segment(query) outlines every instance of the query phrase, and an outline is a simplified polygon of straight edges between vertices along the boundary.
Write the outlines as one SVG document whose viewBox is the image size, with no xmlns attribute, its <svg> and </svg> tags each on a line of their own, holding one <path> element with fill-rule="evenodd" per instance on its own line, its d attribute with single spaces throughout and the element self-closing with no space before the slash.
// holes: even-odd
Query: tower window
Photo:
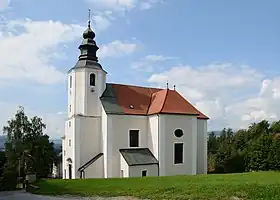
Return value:
<svg viewBox="0 0 280 200">
<path fill-rule="evenodd" d="M 93 73 L 91 74 L 90 75 L 90 86 L 95 86 L 95 74 Z"/>
<path fill-rule="evenodd" d="M 71 112 L 71 105 L 69 105 L 69 112 Z"/>
<path fill-rule="evenodd" d="M 129 133 L 130 143 L 130 147 L 139 147 L 139 130 L 130 130 Z"/>
<path fill-rule="evenodd" d="M 71 147 L 71 139 L 69 139 L 69 147 Z"/>
<path fill-rule="evenodd" d="M 182 164 L 183 162 L 183 143 L 175 143 L 174 146 L 174 164 Z"/>
<path fill-rule="evenodd" d="M 72 76 L 70 76 L 69 85 L 70 88 L 72 88 Z"/>
</svg>

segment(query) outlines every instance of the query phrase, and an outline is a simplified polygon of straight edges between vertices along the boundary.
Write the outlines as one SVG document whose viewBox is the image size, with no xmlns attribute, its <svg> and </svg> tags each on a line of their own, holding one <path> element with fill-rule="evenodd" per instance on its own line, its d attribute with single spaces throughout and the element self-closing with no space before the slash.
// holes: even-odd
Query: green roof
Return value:
<svg viewBox="0 0 280 200">
<path fill-rule="evenodd" d="M 121 107 L 118 103 L 117 100 L 112 84 L 108 84 L 107 82 L 106 87 L 106 88 L 104 92 L 100 98 L 102 104 L 104 109 L 107 114 L 124 114 L 124 113 Z"/>
<path fill-rule="evenodd" d="M 158 161 L 154 156 L 151 151 L 147 148 L 132 148 L 128 149 L 121 149 L 119 150 L 125 160 L 129 166 L 142 165 L 147 165 L 158 164 Z"/>
</svg>

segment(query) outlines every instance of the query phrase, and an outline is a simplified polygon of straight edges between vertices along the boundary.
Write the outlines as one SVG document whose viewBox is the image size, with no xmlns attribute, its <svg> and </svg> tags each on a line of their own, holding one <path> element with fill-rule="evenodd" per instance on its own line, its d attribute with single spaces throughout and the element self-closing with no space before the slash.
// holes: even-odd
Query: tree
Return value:
<svg viewBox="0 0 280 200">
<path fill-rule="evenodd" d="M 278 121 L 276 121 L 272 123 L 270 129 L 271 133 L 275 134 L 280 133 L 280 120 Z"/>
<path fill-rule="evenodd" d="M 4 170 L 3 179 L 11 189 L 15 188 L 17 183 L 15 178 L 13 177 L 20 177 L 22 173 L 23 162 L 22 152 L 24 152 L 24 148 L 23 139 L 24 136 L 28 130 L 29 123 L 28 118 L 29 117 L 25 116 L 24 110 L 21 106 L 15 115 L 15 119 L 10 120 L 6 123 L 9 124 L 3 128 L 3 131 L 7 136 L 5 144 L 5 151 L 7 159 L 7 165 Z M 17 176 L 13 173 L 18 172 Z"/>
<path fill-rule="evenodd" d="M 17 170 L 15 166 L 15 164 L 10 163 L 6 163 L 4 169 L 2 177 L 0 179 L 0 191 L 6 190 L 5 191 L 9 190 L 13 190 L 16 189 L 17 181 Z"/>
<path fill-rule="evenodd" d="M 217 140 L 216 136 L 214 132 L 213 132 L 209 134 L 208 143 L 208 154 L 215 154 L 217 151 L 219 147 L 219 144 Z"/>
<path fill-rule="evenodd" d="M 6 152 L 0 151 L 0 176 L 1 178 L 4 170 L 4 167 L 7 161 L 7 159 L 5 153 Z"/>
<path fill-rule="evenodd" d="M 223 129 L 219 138 L 215 138 L 211 133 L 208 140 L 209 162 L 209 170 L 213 171 L 217 173 L 223 173 L 242 172 L 256 170 L 256 171 L 261 170 L 280 170 L 280 121 L 273 122 L 270 124 L 267 120 L 263 120 L 258 123 L 254 123 L 249 126 L 248 129 L 243 129 L 239 130 L 234 133 L 232 129 Z"/>
<path fill-rule="evenodd" d="M 7 126 L 4 127 L 3 130 L 7 137 L 5 144 L 5 151 L 7 159 L 7 169 L 6 173 L 8 174 L 12 171 L 17 172 L 16 177 L 24 176 L 28 173 L 35 173 L 39 177 L 47 177 L 51 171 L 51 167 L 53 162 L 55 158 L 55 154 L 53 144 L 49 142 L 49 136 L 45 135 L 44 132 L 46 126 L 43 122 L 42 119 L 36 116 L 29 119 L 25 114 L 23 107 L 19 107 L 19 109 L 15 115 L 15 117 L 7 122 Z M 11 185 L 15 184 L 13 177 L 11 181 L 12 181 Z"/>
</svg>

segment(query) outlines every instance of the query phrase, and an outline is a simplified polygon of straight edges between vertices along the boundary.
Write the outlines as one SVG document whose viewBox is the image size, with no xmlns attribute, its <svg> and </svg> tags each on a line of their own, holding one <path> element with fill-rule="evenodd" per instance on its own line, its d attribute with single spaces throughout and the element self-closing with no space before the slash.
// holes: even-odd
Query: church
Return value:
<svg viewBox="0 0 280 200">
<path fill-rule="evenodd" d="M 164 88 L 154 88 L 113 83 L 106 83 L 106 77 L 107 73 L 98 61 L 97 55 L 98 47 L 95 41 L 95 34 L 91 28 L 89 20 L 88 27 L 84 32 L 82 42 L 79 47 L 80 55 L 75 66 L 68 71 L 68 115 L 65 124 L 65 134 L 62 138 L 62 175 L 64 179 L 134 177 L 157 176 L 188 175 L 203 174 L 207 173 L 207 123 L 208 117 L 198 110 L 174 89 Z"/>
</svg>

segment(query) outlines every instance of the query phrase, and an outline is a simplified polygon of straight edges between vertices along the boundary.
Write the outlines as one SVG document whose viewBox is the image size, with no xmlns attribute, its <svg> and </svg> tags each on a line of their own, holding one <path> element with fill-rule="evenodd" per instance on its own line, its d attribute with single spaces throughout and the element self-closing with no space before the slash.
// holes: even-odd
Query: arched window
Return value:
<svg viewBox="0 0 280 200">
<path fill-rule="evenodd" d="M 93 73 L 91 74 L 90 75 L 90 86 L 95 86 L 95 74 Z"/>
<path fill-rule="evenodd" d="M 179 138 L 183 136 L 184 135 L 183 130 L 179 129 L 177 129 L 174 131 L 174 135 Z"/>
</svg>

